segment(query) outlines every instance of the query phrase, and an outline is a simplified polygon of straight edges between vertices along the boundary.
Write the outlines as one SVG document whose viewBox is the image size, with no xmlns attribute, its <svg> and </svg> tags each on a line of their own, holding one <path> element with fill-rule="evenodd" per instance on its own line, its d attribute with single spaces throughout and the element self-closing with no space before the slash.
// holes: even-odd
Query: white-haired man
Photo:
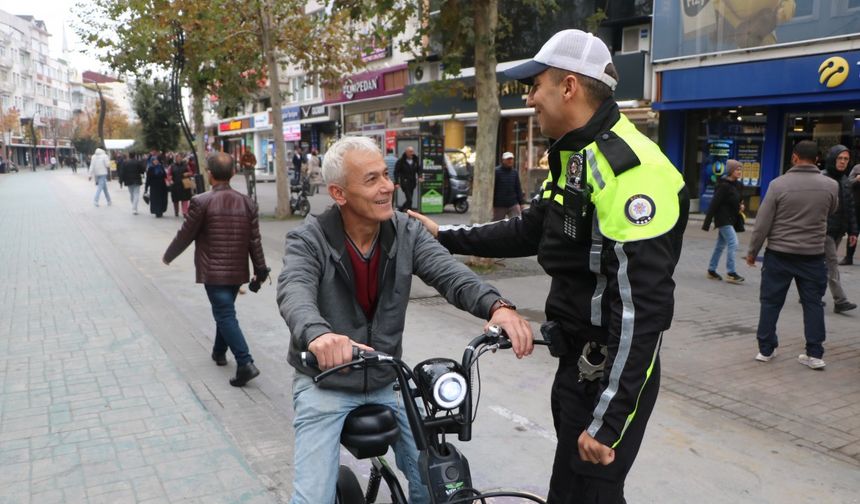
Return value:
<svg viewBox="0 0 860 504">
<path fill-rule="evenodd" d="M 399 357 L 402 352 L 402 336 L 413 273 L 435 288 L 454 305 L 505 329 L 519 358 L 532 353 L 532 334 L 528 323 L 517 314 L 514 307 L 445 250 L 418 222 L 392 209 L 390 200 L 394 191 L 382 153 L 374 141 L 365 137 L 344 137 L 328 150 L 321 171 L 335 205 L 317 217 L 310 216 L 302 226 L 287 234 L 284 267 L 278 281 L 278 304 L 291 332 L 288 362 L 297 369 L 293 386 L 295 442 L 295 470 L 293 504 L 314 504 L 334 502 L 338 467 L 340 433 L 347 414 L 361 404 L 385 404 L 396 410 L 402 435 L 394 447 L 398 466 L 410 481 L 409 502 L 416 504 L 429 502 L 428 490 L 422 485 L 418 471 L 418 455 L 408 422 L 393 388 L 394 378 L 391 368 L 377 368 L 335 375 L 316 386 L 311 379 L 320 371 L 302 365 L 300 352 L 312 351 L 322 370 L 350 361 L 353 347 L 372 349 Z"/>
</svg>

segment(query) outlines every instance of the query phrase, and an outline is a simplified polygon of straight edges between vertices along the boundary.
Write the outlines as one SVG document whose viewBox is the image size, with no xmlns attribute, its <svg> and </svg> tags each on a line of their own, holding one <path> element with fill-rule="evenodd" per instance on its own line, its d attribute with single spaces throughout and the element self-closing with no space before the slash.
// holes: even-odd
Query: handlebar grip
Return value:
<svg viewBox="0 0 860 504">
<path fill-rule="evenodd" d="M 318 369 L 318 361 L 316 357 L 312 352 L 308 351 L 303 351 L 300 355 L 301 362 L 303 366 Z M 360 349 L 354 345 L 352 348 L 352 361 L 360 360 Z"/>
</svg>

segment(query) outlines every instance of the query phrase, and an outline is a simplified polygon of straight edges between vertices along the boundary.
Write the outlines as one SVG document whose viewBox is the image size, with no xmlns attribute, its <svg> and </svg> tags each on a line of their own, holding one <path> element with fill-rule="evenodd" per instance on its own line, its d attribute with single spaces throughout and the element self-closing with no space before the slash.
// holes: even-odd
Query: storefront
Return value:
<svg viewBox="0 0 860 504">
<path fill-rule="evenodd" d="M 683 172 L 695 209 L 705 211 L 710 203 L 715 182 L 724 172 L 726 159 L 738 159 L 743 165 L 744 194 L 748 209 L 755 213 L 771 181 L 789 169 L 792 148 L 799 140 L 815 140 L 818 144 L 822 162 L 831 146 L 840 142 L 852 149 L 852 165 L 860 160 L 860 84 L 860 50 L 856 50 L 856 33 L 860 27 L 860 2 L 853 0 L 822 8 L 815 2 L 797 2 L 796 9 L 773 9 L 777 24 L 758 34 L 742 31 L 742 20 L 726 16 L 725 5 L 711 2 L 685 3 L 674 0 L 655 1 L 653 54 L 657 97 L 652 107 L 660 112 L 661 145 L 669 157 Z"/>
<path fill-rule="evenodd" d="M 218 135 L 221 142 L 220 149 L 224 152 L 229 153 L 235 160 L 238 163 L 241 156 L 247 146 L 253 145 L 254 131 L 254 116 L 239 116 L 241 117 L 232 118 L 218 123 Z"/>
<path fill-rule="evenodd" d="M 315 149 L 323 154 L 327 147 L 337 139 L 337 122 L 333 116 L 334 108 L 323 104 L 301 105 L 300 110 L 301 144 L 308 149 Z"/>
<path fill-rule="evenodd" d="M 419 129 L 417 124 L 404 124 L 405 104 L 403 93 L 408 80 L 407 65 L 400 65 L 358 74 L 345 79 L 339 88 L 326 90 L 326 104 L 334 110 L 343 135 L 361 135 L 374 138 L 383 150 L 392 144 L 398 153 L 407 145 L 417 145 Z"/>
<path fill-rule="evenodd" d="M 698 197 L 701 210 L 707 209 L 716 179 L 723 175 L 726 159 L 737 159 L 744 164 L 745 197 L 752 212 L 756 210 L 771 181 L 790 168 L 791 149 L 800 139 L 817 141 L 822 161 L 831 146 L 840 142 L 853 149 L 852 163 L 860 160 L 860 97 L 860 75 L 848 75 L 848 68 L 856 68 L 860 60 L 860 50 L 772 60 L 660 72 L 659 79 L 662 91 L 654 107 L 660 110 L 664 134 L 662 143 L 671 160 L 683 169 L 691 195 Z M 840 82 L 822 79 L 818 70 L 827 66 L 832 61 L 846 65 L 846 78 Z M 772 76 L 785 76 L 776 81 Z"/>
</svg>

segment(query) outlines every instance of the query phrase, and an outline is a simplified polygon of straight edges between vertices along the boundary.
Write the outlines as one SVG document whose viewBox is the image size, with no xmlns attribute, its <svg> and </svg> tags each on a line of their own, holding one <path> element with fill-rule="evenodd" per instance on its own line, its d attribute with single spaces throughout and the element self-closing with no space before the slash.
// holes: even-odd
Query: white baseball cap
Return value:
<svg viewBox="0 0 860 504">
<path fill-rule="evenodd" d="M 589 33 L 574 29 L 567 29 L 557 33 L 548 40 L 531 60 L 509 69 L 504 72 L 506 76 L 531 85 L 535 76 L 552 67 L 573 72 L 593 78 L 604 83 L 614 90 L 617 85 L 617 80 L 605 73 L 606 66 L 612 62 L 610 51 L 602 40 Z"/>
<path fill-rule="evenodd" d="M 504 152 L 502 155 L 502 159 L 504 160 L 508 159 L 512 159 L 514 158 L 514 154 L 511 152 Z"/>
</svg>

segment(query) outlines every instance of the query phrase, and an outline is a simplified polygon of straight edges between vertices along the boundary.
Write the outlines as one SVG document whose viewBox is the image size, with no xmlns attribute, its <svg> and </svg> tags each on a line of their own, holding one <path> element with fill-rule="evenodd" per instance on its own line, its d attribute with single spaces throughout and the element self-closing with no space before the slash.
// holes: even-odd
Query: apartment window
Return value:
<svg viewBox="0 0 860 504">
<path fill-rule="evenodd" d="M 9 79 L 9 74 L 8 70 L 0 69 L 0 82 L 7 82 Z"/>
</svg>

